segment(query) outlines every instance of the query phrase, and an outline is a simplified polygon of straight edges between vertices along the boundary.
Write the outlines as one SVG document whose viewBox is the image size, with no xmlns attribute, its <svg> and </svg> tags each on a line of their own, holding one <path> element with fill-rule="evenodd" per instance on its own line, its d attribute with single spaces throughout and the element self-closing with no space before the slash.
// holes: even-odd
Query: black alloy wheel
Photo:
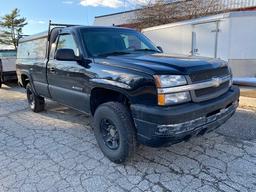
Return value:
<svg viewBox="0 0 256 192">
<path fill-rule="evenodd" d="M 119 134 L 118 130 L 111 120 L 107 119 L 102 119 L 100 126 L 100 130 L 102 135 L 103 140 L 105 144 L 109 149 L 114 150 L 118 149 L 119 145 L 120 145 Z"/>
<path fill-rule="evenodd" d="M 112 161 L 116 163 L 123 163 L 132 157 L 135 151 L 137 145 L 135 131 L 135 126 L 130 112 L 128 106 L 118 102 L 108 102 L 102 104 L 97 108 L 93 118 L 94 133 L 99 146 L 105 156 L 109 158 Z"/>
</svg>

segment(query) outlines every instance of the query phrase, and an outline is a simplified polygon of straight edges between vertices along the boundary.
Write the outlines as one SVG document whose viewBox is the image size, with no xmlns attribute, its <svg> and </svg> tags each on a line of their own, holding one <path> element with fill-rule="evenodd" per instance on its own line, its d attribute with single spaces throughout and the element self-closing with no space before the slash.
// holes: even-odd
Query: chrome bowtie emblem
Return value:
<svg viewBox="0 0 256 192">
<path fill-rule="evenodd" d="M 219 87 L 220 86 L 222 82 L 221 78 L 212 78 L 212 80 L 214 87 Z"/>
</svg>

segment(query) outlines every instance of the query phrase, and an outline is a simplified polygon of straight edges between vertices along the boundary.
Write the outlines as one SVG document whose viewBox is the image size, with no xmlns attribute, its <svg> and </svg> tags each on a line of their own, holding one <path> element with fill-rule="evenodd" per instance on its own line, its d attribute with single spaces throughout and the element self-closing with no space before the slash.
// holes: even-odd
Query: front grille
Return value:
<svg viewBox="0 0 256 192">
<path fill-rule="evenodd" d="M 205 81 L 212 79 L 214 77 L 221 77 L 229 75 L 229 71 L 228 67 L 221 67 L 223 68 L 219 68 L 208 70 L 203 71 L 193 74 L 190 75 L 190 80 L 191 78 L 192 83 L 198 82 Z"/>
<path fill-rule="evenodd" d="M 195 90 L 195 93 L 196 97 L 202 97 L 209 94 L 216 93 L 216 94 L 220 92 L 226 92 L 229 86 L 229 82 L 226 82 L 222 84 L 218 87 L 211 87 L 203 89 L 197 90 Z"/>
<path fill-rule="evenodd" d="M 230 82 L 229 81 L 222 83 L 220 86 L 216 87 L 210 87 L 193 91 L 191 91 L 192 100 L 195 102 L 199 102 L 204 101 L 215 98 L 227 92 L 229 88 Z M 221 67 L 223 68 L 218 68 L 209 70 L 201 71 L 194 74 L 191 74 L 189 77 L 192 84 L 209 81 L 217 77 L 225 77 L 229 75 L 230 75 L 230 73 L 228 67 Z"/>
</svg>

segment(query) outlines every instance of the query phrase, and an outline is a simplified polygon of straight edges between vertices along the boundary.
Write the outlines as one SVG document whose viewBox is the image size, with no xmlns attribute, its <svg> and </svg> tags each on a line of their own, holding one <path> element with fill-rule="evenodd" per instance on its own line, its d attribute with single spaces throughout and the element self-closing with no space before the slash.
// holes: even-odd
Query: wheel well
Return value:
<svg viewBox="0 0 256 192">
<path fill-rule="evenodd" d="M 27 85 L 29 81 L 29 77 L 27 75 L 23 74 L 21 76 L 22 85 L 25 89 L 26 88 L 26 84 Z"/>
<path fill-rule="evenodd" d="M 123 94 L 119 92 L 107 89 L 101 88 L 94 88 L 91 93 L 90 100 L 91 113 L 93 116 L 98 106 L 104 103 L 112 101 L 116 101 L 124 104 L 128 106 L 130 105 L 129 99 Z"/>
</svg>

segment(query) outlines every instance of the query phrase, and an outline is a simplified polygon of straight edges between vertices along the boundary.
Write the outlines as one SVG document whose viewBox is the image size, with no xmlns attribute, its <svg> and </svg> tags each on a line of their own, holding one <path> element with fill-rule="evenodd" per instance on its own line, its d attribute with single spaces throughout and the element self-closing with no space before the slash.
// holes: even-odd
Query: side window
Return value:
<svg viewBox="0 0 256 192">
<path fill-rule="evenodd" d="M 45 37 L 41 37 L 43 38 L 28 41 L 22 42 L 19 43 L 18 50 L 18 58 L 22 58 L 39 59 L 45 59 L 46 55 L 47 38 Z"/>
<path fill-rule="evenodd" d="M 52 59 L 54 59 L 54 55 L 56 50 L 56 42 L 55 42 L 51 44 L 50 50 L 50 54 L 49 58 Z"/>
<path fill-rule="evenodd" d="M 79 50 L 72 35 L 68 34 L 64 35 L 60 35 L 59 38 L 57 46 L 57 49 L 55 50 L 62 49 L 73 49 L 74 52 L 76 56 L 79 56 Z"/>
</svg>

